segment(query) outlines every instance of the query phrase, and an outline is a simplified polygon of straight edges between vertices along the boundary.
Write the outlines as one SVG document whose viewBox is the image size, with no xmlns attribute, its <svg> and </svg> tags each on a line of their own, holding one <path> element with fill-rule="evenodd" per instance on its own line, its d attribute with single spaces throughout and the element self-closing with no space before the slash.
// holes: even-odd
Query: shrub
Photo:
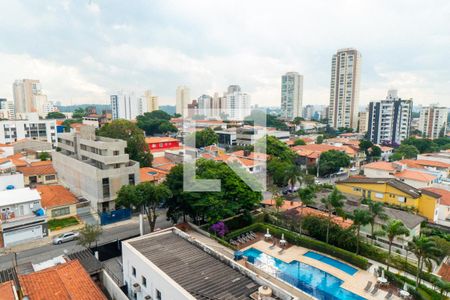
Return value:
<svg viewBox="0 0 450 300">
<path fill-rule="evenodd" d="M 220 221 L 214 224 L 210 227 L 210 230 L 216 234 L 220 237 L 223 237 L 226 233 L 230 232 L 229 231 L 227 227 L 224 223 L 225 222 Z"/>
<path fill-rule="evenodd" d="M 225 224 L 230 231 L 231 231 L 244 227 L 248 226 L 253 223 L 252 216 L 249 214 L 242 214 L 236 217 L 230 218 L 224 221 Z"/>
</svg>

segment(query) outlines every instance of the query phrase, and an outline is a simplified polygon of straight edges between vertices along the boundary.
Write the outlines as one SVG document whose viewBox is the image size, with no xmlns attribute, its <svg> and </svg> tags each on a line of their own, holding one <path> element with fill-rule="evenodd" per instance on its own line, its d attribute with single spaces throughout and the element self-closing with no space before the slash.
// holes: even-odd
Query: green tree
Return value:
<svg viewBox="0 0 450 300">
<path fill-rule="evenodd" d="M 46 117 L 46 119 L 66 119 L 66 117 L 63 113 L 59 112 L 49 112 Z"/>
<path fill-rule="evenodd" d="M 416 158 L 419 153 L 418 149 L 415 146 L 407 144 L 402 144 L 396 149 L 394 153 L 390 158 L 393 162 L 398 160 Z"/>
<path fill-rule="evenodd" d="M 44 151 L 45 152 L 41 152 L 39 155 L 39 159 L 42 161 L 46 161 L 50 159 L 51 159 L 51 157 L 49 153 Z"/>
<path fill-rule="evenodd" d="M 250 115 L 245 118 L 244 120 L 244 124 L 254 126 L 256 121 L 256 125 L 265 125 L 266 127 L 270 127 L 274 128 L 278 130 L 288 130 L 286 123 L 275 116 L 270 114 L 266 114 L 264 111 L 258 110 L 252 110 Z"/>
<path fill-rule="evenodd" d="M 156 185 L 150 182 L 142 182 L 135 186 L 130 185 L 122 187 L 117 194 L 116 205 L 124 207 L 137 207 L 141 208 L 141 211 L 146 214 L 150 228 L 150 232 L 154 231 L 156 222 L 158 215 L 156 211 L 159 206 L 167 201 L 172 195 L 171 191 L 163 184 Z"/>
<path fill-rule="evenodd" d="M 82 119 L 66 119 L 63 121 L 64 131 L 66 132 L 70 132 L 71 126 L 73 124 L 77 123 L 81 123 L 82 121 Z"/>
<path fill-rule="evenodd" d="M 279 213 L 279 209 L 284 205 L 285 200 L 282 196 L 278 195 L 276 195 L 274 196 L 276 211 L 277 209 L 277 213 Z"/>
<path fill-rule="evenodd" d="M 317 136 L 316 140 L 316 144 L 322 144 L 324 139 L 325 138 L 321 135 Z"/>
<path fill-rule="evenodd" d="M 266 153 L 272 157 L 273 158 L 275 157 L 287 162 L 294 163 L 297 156 L 297 154 L 289 148 L 286 143 L 284 143 L 275 137 L 271 136 L 267 136 L 257 141 L 257 145 L 260 145 L 260 143 L 266 143 Z"/>
<path fill-rule="evenodd" d="M 287 181 L 286 170 L 288 170 L 293 166 L 292 163 L 284 161 L 276 157 L 275 157 L 271 159 L 270 159 L 267 164 L 267 171 L 273 184 L 274 184 L 280 188 L 281 188 L 285 187 L 288 183 Z"/>
<path fill-rule="evenodd" d="M 351 218 L 353 221 L 353 225 L 356 229 L 356 241 L 357 239 L 356 248 L 356 254 L 359 254 L 360 235 L 360 231 L 361 227 L 369 224 L 371 220 L 371 215 L 369 211 L 361 209 L 358 209 L 354 210 L 351 216 Z"/>
<path fill-rule="evenodd" d="M 303 181 L 304 175 L 305 175 L 298 165 L 294 164 L 290 164 L 288 168 L 285 171 L 285 175 L 287 184 L 291 186 L 290 187 L 292 191 L 294 190 L 297 183 L 301 186 Z"/>
<path fill-rule="evenodd" d="M 359 144 L 359 147 L 360 151 L 365 152 L 366 156 L 369 155 L 369 150 L 373 145 L 373 143 L 371 141 L 367 140 L 361 140 Z"/>
<path fill-rule="evenodd" d="M 294 146 L 299 146 L 306 145 L 305 141 L 301 139 L 298 139 L 294 141 Z"/>
<path fill-rule="evenodd" d="M 378 159 L 380 158 L 382 153 L 381 148 L 375 145 L 373 145 L 370 150 L 369 152 L 369 156 L 373 159 Z"/>
<path fill-rule="evenodd" d="M 295 117 L 292 122 L 293 123 L 296 125 L 299 125 L 302 121 L 306 120 L 304 118 L 300 117 Z"/>
<path fill-rule="evenodd" d="M 420 275 L 425 264 L 429 271 L 432 267 L 432 260 L 437 261 L 437 258 L 440 254 L 440 250 L 436 246 L 434 241 L 428 237 L 424 236 L 414 236 L 412 241 L 409 242 L 408 245 L 412 252 L 416 256 L 417 260 L 416 289 L 420 283 Z"/>
<path fill-rule="evenodd" d="M 375 239 L 375 233 L 374 231 L 375 223 L 378 219 L 383 220 L 387 220 L 388 218 L 384 211 L 384 206 L 382 202 L 373 201 L 369 199 L 368 200 L 369 211 L 371 216 L 370 221 L 371 229 L 371 233 L 372 245 Z"/>
<path fill-rule="evenodd" d="M 300 208 L 299 220 L 299 232 L 300 236 L 302 234 L 303 222 L 303 208 L 307 206 L 313 205 L 315 202 L 315 195 L 316 197 L 315 191 L 315 187 L 313 186 L 307 186 L 306 188 L 300 189 L 299 188 L 298 194 L 302 204 Z"/>
<path fill-rule="evenodd" d="M 192 145 L 194 144 L 192 140 L 195 135 L 195 147 L 198 148 L 209 146 L 218 143 L 218 135 L 210 128 L 206 128 L 204 129 L 196 132 L 187 137 L 187 141 L 186 144 L 188 145 Z"/>
<path fill-rule="evenodd" d="M 328 197 L 321 199 L 321 201 L 325 206 L 326 209 L 328 213 L 328 220 L 326 234 L 326 243 L 330 242 L 329 241 L 329 233 L 333 215 L 335 213 L 340 214 L 342 213 L 342 209 L 344 205 L 344 200 L 345 198 L 335 187 L 332 192 L 328 195 Z"/>
<path fill-rule="evenodd" d="M 149 150 L 148 144 L 145 141 L 144 132 L 136 126 L 133 122 L 122 119 L 118 119 L 120 120 L 115 120 L 108 124 L 107 124 L 98 130 L 98 135 L 111 138 L 125 140 L 127 143 L 126 153 L 128 153 L 131 159 L 139 162 L 141 167 L 147 167 L 151 166 L 151 162 L 153 158 Z"/>
<path fill-rule="evenodd" d="M 92 224 L 85 224 L 85 225 L 79 232 L 78 244 L 83 246 L 84 247 L 89 249 L 94 242 L 96 242 L 102 233 L 102 229 L 101 226 L 95 224 L 91 225 Z"/>
<path fill-rule="evenodd" d="M 76 108 L 72 114 L 72 118 L 75 119 L 80 119 L 86 116 L 86 112 L 85 111 L 82 107 L 78 107 L 77 110 Z"/>
<path fill-rule="evenodd" d="M 429 153 L 439 151 L 439 146 L 429 139 L 423 138 L 418 139 L 414 137 L 409 137 L 411 138 L 405 139 L 402 143 L 402 145 L 411 145 L 417 148 L 417 150 L 421 153 Z"/>
<path fill-rule="evenodd" d="M 409 231 L 403 223 L 402 221 L 398 220 L 391 220 L 386 224 L 382 225 L 383 230 L 384 234 L 387 236 L 389 243 L 388 250 L 388 254 L 389 262 L 391 259 L 391 255 L 392 245 L 395 238 L 401 236 L 407 236 L 409 235 Z M 387 266 L 387 270 L 389 271 L 389 263 Z"/>
<path fill-rule="evenodd" d="M 340 151 L 334 150 L 330 150 L 322 153 L 321 154 L 318 161 L 319 167 L 319 174 L 322 176 L 327 175 L 338 172 L 341 168 L 350 166 L 350 157 L 345 153 Z"/>
<path fill-rule="evenodd" d="M 143 130 L 147 135 L 166 134 L 177 132 L 177 128 L 170 122 L 171 116 L 165 112 L 160 110 L 155 110 L 157 111 L 148 112 L 143 115 L 137 117 L 137 126 Z"/>
</svg>

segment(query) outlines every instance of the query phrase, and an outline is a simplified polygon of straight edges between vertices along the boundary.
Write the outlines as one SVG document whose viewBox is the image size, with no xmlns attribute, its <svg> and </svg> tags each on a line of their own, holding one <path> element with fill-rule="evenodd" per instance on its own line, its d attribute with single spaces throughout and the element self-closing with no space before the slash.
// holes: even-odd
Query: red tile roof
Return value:
<svg viewBox="0 0 450 300">
<path fill-rule="evenodd" d="M 393 175 L 395 176 L 395 177 L 404 179 L 415 180 L 413 181 L 429 182 L 435 180 L 436 178 L 435 176 L 425 173 L 417 171 L 408 170 L 404 170 Z"/>
<path fill-rule="evenodd" d="M 280 211 L 283 211 L 299 207 L 303 204 L 302 203 L 298 201 L 291 201 L 285 200 L 280 208 Z M 261 204 L 275 207 L 275 200 L 273 199 L 266 199 L 262 201 L 261 200 Z"/>
<path fill-rule="evenodd" d="M 150 144 L 166 142 L 178 142 L 180 141 L 174 138 L 168 137 L 146 137 L 145 140 L 145 142 Z"/>
<path fill-rule="evenodd" d="M 38 185 L 36 188 L 40 194 L 42 207 L 46 208 L 50 208 L 62 206 L 75 204 L 78 202 L 75 196 L 67 189 L 63 186 L 59 185 Z"/>
<path fill-rule="evenodd" d="M 438 274 L 439 275 L 445 280 L 448 282 L 450 281 L 450 265 L 448 260 L 447 262 L 443 264 L 441 268 L 439 269 Z"/>
<path fill-rule="evenodd" d="M 396 169 L 393 164 L 393 163 L 382 161 L 376 161 L 378 162 L 374 162 L 364 165 L 363 168 L 366 169 L 366 168 L 373 169 L 389 171 L 395 171 Z"/>
<path fill-rule="evenodd" d="M 0 283 L 0 291 L 1 299 L 4 300 L 15 300 L 16 298 L 14 285 L 13 281 L 6 281 L 8 282 Z"/>
<path fill-rule="evenodd" d="M 48 300 L 52 299 L 65 300 L 81 299 L 79 300 L 105 300 L 107 299 L 96 284 L 92 280 L 89 275 L 84 269 L 78 260 L 73 260 L 63 264 L 36 272 L 24 275 L 19 275 L 19 281 L 23 291 L 24 296 L 28 296 L 31 300 Z"/>
<path fill-rule="evenodd" d="M 41 165 L 38 165 L 22 167 L 18 167 L 17 170 L 24 174 L 24 176 L 43 175 L 47 175 L 56 174 L 56 172 L 52 164 L 45 164 Z"/>
<path fill-rule="evenodd" d="M 441 197 L 440 205 L 441 204 L 446 206 L 450 206 L 450 191 L 448 191 L 444 189 L 432 187 L 427 187 L 429 188 L 424 188 L 421 190 L 425 190 L 433 192 L 440 195 Z"/>
<path fill-rule="evenodd" d="M 152 162 L 152 166 L 157 166 L 165 164 L 172 164 L 172 161 L 165 157 L 154 157 Z"/>
<path fill-rule="evenodd" d="M 141 182 L 158 182 L 162 180 L 167 176 L 168 172 L 154 168 L 148 167 L 142 167 L 144 168 L 140 168 L 140 178 Z"/>
</svg>

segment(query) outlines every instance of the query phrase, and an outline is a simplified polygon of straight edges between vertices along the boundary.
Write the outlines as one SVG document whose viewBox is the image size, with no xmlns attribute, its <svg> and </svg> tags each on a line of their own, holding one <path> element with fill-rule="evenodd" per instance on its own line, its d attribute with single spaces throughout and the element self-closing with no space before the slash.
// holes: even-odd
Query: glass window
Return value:
<svg viewBox="0 0 450 300">
<path fill-rule="evenodd" d="M 135 175 L 133 174 L 129 174 L 129 185 L 135 185 Z"/>
<path fill-rule="evenodd" d="M 132 266 L 132 274 L 135 278 L 136 276 L 136 271 L 135 267 Z"/>
<path fill-rule="evenodd" d="M 70 214 L 70 207 L 62 207 L 64 208 L 53 209 L 51 212 L 52 217 L 57 217 L 66 215 Z"/>
<path fill-rule="evenodd" d="M 106 198 L 110 196 L 109 179 L 110 178 L 103 178 L 102 181 L 103 193 L 103 197 Z"/>
<path fill-rule="evenodd" d="M 145 288 L 147 285 L 147 281 L 145 277 L 143 275 L 142 278 L 142 284 Z"/>
<path fill-rule="evenodd" d="M 160 291 L 156 289 L 156 298 L 157 300 L 161 300 L 162 298 L 161 292 Z"/>
</svg>

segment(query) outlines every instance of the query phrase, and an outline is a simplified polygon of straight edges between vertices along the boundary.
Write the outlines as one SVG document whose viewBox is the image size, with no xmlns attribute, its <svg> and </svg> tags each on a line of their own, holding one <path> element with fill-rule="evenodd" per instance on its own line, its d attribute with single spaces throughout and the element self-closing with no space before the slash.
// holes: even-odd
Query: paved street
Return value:
<svg viewBox="0 0 450 300">
<path fill-rule="evenodd" d="M 21 251 L 17 253 L 17 263 L 19 264 L 29 262 L 35 263 L 44 261 L 63 254 L 66 249 L 68 253 L 83 249 L 83 246 L 77 245 L 77 241 L 73 241 L 58 245 L 49 244 L 27 250 Z M 133 218 L 133 219 L 110 225 L 103 229 L 103 232 L 99 240 L 99 244 L 103 244 L 109 242 L 119 239 L 125 239 L 139 234 L 139 229 L 138 218 Z M 0 256 L 0 270 L 13 266 L 14 253 L 9 253 L 4 255 Z M 156 228 L 166 228 L 172 226 L 172 222 L 167 222 L 165 218 L 165 214 L 161 214 L 157 221 Z M 144 232 L 149 232 L 148 222 L 144 219 Z"/>
</svg>

